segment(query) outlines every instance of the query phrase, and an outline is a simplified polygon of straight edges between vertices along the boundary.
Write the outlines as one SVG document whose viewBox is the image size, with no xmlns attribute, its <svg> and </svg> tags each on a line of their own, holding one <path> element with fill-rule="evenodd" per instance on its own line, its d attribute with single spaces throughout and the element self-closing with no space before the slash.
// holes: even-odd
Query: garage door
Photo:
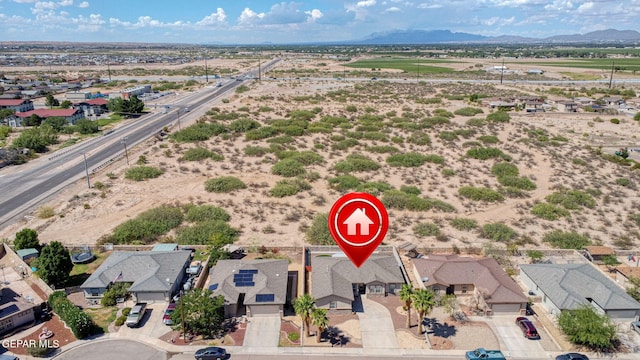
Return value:
<svg viewBox="0 0 640 360">
<path fill-rule="evenodd" d="M 493 313 L 519 313 L 520 311 L 520 304 L 493 304 L 492 307 Z"/>
<path fill-rule="evenodd" d="M 252 306 L 248 306 L 251 314 L 251 316 L 279 316 L 280 310 L 280 309 L 279 305 L 250 305 Z"/>
<path fill-rule="evenodd" d="M 137 301 L 140 302 L 158 302 L 165 301 L 165 297 L 164 292 L 138 292 L 140 293 L 136 293 Z"/>
</svg>

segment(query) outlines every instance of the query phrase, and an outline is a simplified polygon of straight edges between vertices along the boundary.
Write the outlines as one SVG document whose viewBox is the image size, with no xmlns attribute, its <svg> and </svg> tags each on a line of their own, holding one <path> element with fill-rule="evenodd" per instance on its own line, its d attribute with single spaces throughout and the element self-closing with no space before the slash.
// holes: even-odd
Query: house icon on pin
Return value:
<svg viewBox="0 0 640 360">
<path fill-rule="evenodd" d="M 369 226 L 375 223 L 365 214 L 365 208 L 358 208 L 342 223 L 347 226 L 347 235 L 352 236 L 357 236 L 357 226 L 360 226 L 360 235 L 369 235 Z"/>
</svg>

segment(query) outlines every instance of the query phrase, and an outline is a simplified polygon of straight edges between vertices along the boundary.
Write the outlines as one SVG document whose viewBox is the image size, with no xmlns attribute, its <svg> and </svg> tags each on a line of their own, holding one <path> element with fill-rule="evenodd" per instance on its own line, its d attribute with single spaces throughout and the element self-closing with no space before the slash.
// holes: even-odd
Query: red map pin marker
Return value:
<svg viewBox="0 0 640 360">
<path fill-rule="evenodd" d="M 383 241 L 389 226 L 388 214 L 383 204 L 373 195 L 366 193 L 355 192 L 344 195 L 335 202 L 330 211 L 328 218 L 328 226 L 332 236 L 335 241 L 356 267 L 360 267 Z"/>
</svg>

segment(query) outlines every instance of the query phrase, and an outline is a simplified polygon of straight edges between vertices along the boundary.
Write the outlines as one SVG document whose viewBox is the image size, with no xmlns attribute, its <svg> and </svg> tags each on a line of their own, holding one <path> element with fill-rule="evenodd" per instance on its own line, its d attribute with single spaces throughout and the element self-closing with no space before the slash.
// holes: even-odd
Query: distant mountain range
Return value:
<svg viewBox="0 0 640 360">
<path fill-rule="evenodd" d="M 567 44 L 571 43 L 575 44 L 582 43 L 586 44 L 591 43 L 640 43 L 640 32 L 633 30 L 622 30 L 608 29 L 604 30 L 595 31 L 584 34 L 560 35 L 544 38 L 536 38 L 504 35 L 502 36 L 492 37 L 460 32 L 452 32 L 448 30 L 433 30 L 429 31 L 421 30 L 399 30 L 383 33 L 374 33 L 363 39 L 349 42 L 351 44 L 373 45 L 426 44 L 453 44 L 457 43 L 462 44 L 519 44 Z"/>
</svg>

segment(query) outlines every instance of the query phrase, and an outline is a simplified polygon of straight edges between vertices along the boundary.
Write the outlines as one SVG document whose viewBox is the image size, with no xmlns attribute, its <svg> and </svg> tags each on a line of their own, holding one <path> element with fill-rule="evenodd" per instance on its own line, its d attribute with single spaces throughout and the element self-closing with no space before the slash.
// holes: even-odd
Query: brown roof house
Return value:
<svg viewBox="0 0 640 360">
<path fill-rule="evenodd" d="M 468 297 L 468 301 L 473 305 L 488 312 L 499 313 L 518 313 L 526 308 L 528 300 L 519 286 L 500 266 L 493 258 L 481 258 L 463 257 L 456 255 L 429 255 L 424 257 L 412 260 L 414 266 L 413 270 L 416 277 L 419 281 L 420 287 L 432 289 L 435 293 L 442 292 L 449 294 L 453 294 L 459 297 Z"/>
<path fill-rule="evenodd" d="M 611 247 L 603 246 L 586 246 L 584 249 L 584 254 L 586 258 L 593 262 L 599 263 L 603 261 L 604 258 L 611 255 L 615 255 L 614 251 Z"/>
<path fill-rule="evenodd" d="M 402 264 L 392 255 L 374 254 L 364 263 L 359 268 L 355 267 L 351 261 L 345 257 L 318 256 L 312 259 L 312 294 L 316 299 L 316 307 L 324 309 L 357 311 L 360 294 L 385 296 L 390 293 L 394 294 L 399 291 L 405 282 L 401 268 Z"/>
<path fill-rule="evenodd" d="M 615 279 L 617 283 L 621 285 L 625 288 L 630 288 L 634 286 L 630 283 L 630 278 L 635 278 L 640 279 L 640 267 L 622 266 L 617 266 L 615 269 Z"/>
</svg>

